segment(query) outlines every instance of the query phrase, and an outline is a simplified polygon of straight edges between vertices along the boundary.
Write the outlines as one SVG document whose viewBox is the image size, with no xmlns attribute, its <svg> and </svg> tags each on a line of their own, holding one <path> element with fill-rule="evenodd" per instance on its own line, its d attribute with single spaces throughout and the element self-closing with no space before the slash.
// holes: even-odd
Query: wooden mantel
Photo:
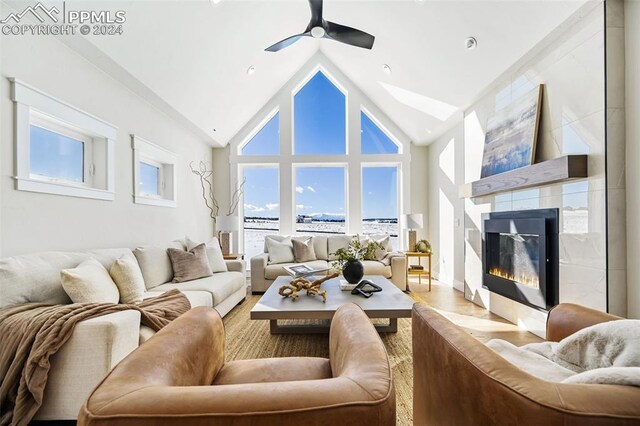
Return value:
<svg viewBox="0 0 640 426">
<path fill-rule="evenodd" d="M 460 198 L 473 198 L 497 193 L 567 181 L 575 179 L 586 178 L 588 174 L 588 155 L 569 155 L 524 167 L 481 179 L 460 187 Z"/>
</svg>

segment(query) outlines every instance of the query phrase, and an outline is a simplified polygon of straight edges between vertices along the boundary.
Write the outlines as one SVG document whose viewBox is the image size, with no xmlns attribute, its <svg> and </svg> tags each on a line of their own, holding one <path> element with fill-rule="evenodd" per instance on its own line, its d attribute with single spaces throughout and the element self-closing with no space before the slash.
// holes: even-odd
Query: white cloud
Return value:
<svg viewBox="0 0 640 426">
<path fill-rule="evenodd" d="M 300 186 L 296 186 L 296 192 L 298 193 L 302 193 L 304 192 L 304 188 Z"/>
<path fill-rule="evenodd" d="M 308 206 L 303 204 L 297 204 L 296 207 L 298 209 L 308 209 L 312 208 L 312 206 Z"/>
<path fill-rule="evenodd" d="M 256 206 L 257 205 L 249 204 L 244 204 L 244 207 L 245 211 L 250 212 L 260 212 L 265 211 L 265 208 Z"/>
<path fill-rule="evenodd" d="M 311 192 L 315 193 L 316 191 L 313 187 L 309 186 L 307 186 L 306 189 Z"/>
<path fill-rule="evenodd" d="M 266 206 L 267 210 L 274 210 L 278 208 L 279 207 L 279 203 L 267 203 Z"/>
</svg>

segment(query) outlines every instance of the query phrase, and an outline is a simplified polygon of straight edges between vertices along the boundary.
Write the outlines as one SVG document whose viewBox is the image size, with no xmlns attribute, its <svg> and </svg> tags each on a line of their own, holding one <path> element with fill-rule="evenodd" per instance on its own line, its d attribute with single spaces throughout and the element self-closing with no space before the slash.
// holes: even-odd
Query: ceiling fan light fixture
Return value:
<svg viewBox="0 0 640 426">
<path fill-rule="evenodd" d="M 321 26 L 316 26 L 311 29 L 311 33 L 312 37 L 317 38 L 323 38 L 325 35 L 325 29 Z"/>
<path fill-rule="evenodd" d="M 390 66 L 387 64 L 383 64 L 382 68 L 384 73 L 385 72 L 387 75 L 391 75 L 392 74 L 392 70 Z"/>
</svg>

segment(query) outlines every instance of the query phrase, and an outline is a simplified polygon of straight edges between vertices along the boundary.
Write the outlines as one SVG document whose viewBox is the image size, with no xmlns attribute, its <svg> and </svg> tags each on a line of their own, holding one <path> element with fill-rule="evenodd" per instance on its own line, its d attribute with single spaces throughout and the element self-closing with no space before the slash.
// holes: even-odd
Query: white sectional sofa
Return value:
<svg viewBox="0 0 640 426">
<path fill-rule="evenodd" d="M 296 263 L 274 263 L 270 262 L 267 245 L 265 241 L 264 252 L 251 258 L 251 293 L 264 293 L 277 277 L 289 275 L 282 267 L 292 265 Z M 313 268 L 324 268 L 329 267 L 331 262 L 336 259 L 333 255 L 338 248 L 346 247 L 354 235 L 337 235 L 321 236 L 313 236 L 313 246 L 317 260 L 302 262 Z M 363 261 L 365 275 L 381 275 L 393 282 L 398 288 L 404 291 L 407 289 L 406 280 L 406 261 L 404 256 L 390 257 L 390 264 L 386 265 L 380 261 L 368 260 Z M 289 237 L 285 236 L 272 235 L 265 237 L 281 241 Z M 386 236 L 382 235 L 371 235 L 372 239 L 377 240 Z M 310 236 L 295 236 L 291 238 L 303 240 Z M 385 250 L 391 252 L 390 244 Z"/>
<path fill-rule="evenodd" d="M 73 268 L 89 257 L 93 257 L 108 269 L 115 260 L 123 256 L 136 258 L 141 268 L 147 290 L 145 298 L 159 295 L 172 288 L 179 288 L 187 297 L 193 306 L 212 306 L 223 316 L 246 298 L 245 265 L 243 261 L 226 261 L 229 272 L 218 272 L 209 277 L 182 283 L 172 283 L 173 273 L 170 260 L 166 252 L 167 247 L 178 247 L 184 243 L 176 242 L 161 246 L 150 246 L 132 251 L 128 248 L 97 250 L 82 252 L 44 252 L 0 259 L 0 308 L 22 303 L 35 302 L 58 304 L 72 303 L 61 285 L 60 274 L 61 269 Z M 76 419 L 79 409 L 91 391 L 108 372 L 122 359 L 153 334 L 152 330 L 140 325 L 140 314 L 136 311 L 124 311 L 83 321 L 77 325 L 71 337 L 51 360 L 51 368 L 42 406 L 36 416 L 36 420 L 59 420 Z"/>
</svg>

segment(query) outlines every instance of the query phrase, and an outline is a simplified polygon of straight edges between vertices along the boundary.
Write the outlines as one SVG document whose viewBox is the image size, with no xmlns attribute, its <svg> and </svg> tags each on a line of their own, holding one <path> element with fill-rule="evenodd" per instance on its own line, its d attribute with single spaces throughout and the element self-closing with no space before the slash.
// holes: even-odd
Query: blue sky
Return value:
<svg viewBox="0 0 640 426">
<path fill-rule="evenodd" d="M 308 215 L 316 213 L 321 213 L 335 215 L 344 215 L 345 211 L 345 169 L 342 167 L 298 167 L 295 171 L 295 177 L 296 213 L 301 214 Z"/>
<path fill-rule="evenodd" d="M 294 97 L 294 153 L 299 155 L 308 154 L 346 154 L 346 99 L 343 93 L 333 85 L 322 72 L 318 72 Z"/>
<path fill-rule="evenodd" d="M 299 155 L 327 154 L 340 155 L 346 152 L 345 96 L 335 87 L 325 75 L 319 72 L 294 96 L 294 154 Z M 345 215 L 345 169 L 341 167 L 296 167 L 295 172 L 295 199 L 296 213 L 307 215 L 322 214 Z M 363 171 L 363 218 L 397 218 L 397 167 L 365 167 Z M 278 172 L 276 168 L 248 168 L 243 169 L 246 179 L 244 204 L 246 216 L 279 217 Z M 242 150 L 242 155 L 279 155 L 279 114 L 275 114 Z M 398 153 L 398 148 L 391 140 L 366 114 L 362 113 L 362 152 L 367 154 Z"/>
<path fill-rule="evenodd" d="M 77 140 L 64 136 L 34 125 L 30 125 L 30 169 L 33 174 L 76 182 L 83 182 L 84 172 L 84 144 Z"/>
</svg>

